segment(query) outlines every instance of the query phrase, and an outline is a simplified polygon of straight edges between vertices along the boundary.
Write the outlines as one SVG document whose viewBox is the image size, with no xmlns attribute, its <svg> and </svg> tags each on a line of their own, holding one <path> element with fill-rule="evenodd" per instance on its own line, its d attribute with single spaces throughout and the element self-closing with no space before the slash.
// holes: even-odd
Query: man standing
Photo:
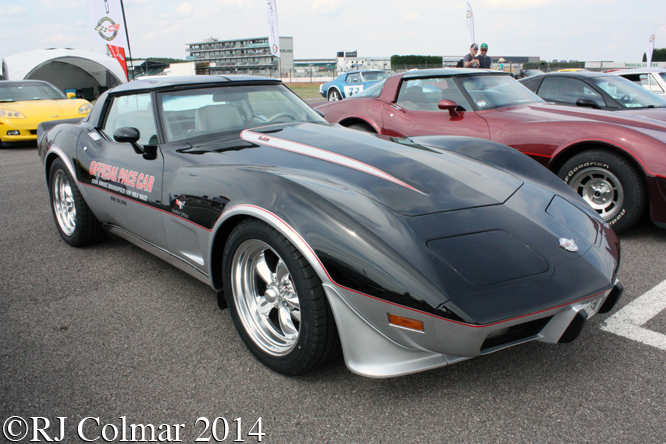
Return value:
<svg viewBox="0 0 666 444">
<path fill-rule="evenodd" d="M 490 69 L 491 65 L 491 59 L 488 55 L 487 57 L 488 46 L 486 43 L 482 43 L 480 47 L 481 54 L 476 57 L 476 58 L 479 62 L 479 68 L 488 69 Z"/>
<path fill-rule="evenodd" d="M 467 68 L 479 68 L 479 60 L 476 59 L 476 55 L 478 51 L 479 47 L 475 42 L 470 47 L 470 52 L 464 56 L 463 61 L 463 66 Z"/>
</svg>

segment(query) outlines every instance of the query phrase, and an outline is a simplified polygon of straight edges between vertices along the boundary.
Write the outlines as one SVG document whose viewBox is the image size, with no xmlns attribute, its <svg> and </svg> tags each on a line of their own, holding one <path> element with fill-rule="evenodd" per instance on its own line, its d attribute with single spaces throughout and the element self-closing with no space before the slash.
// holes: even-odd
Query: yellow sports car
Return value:
<svg viewBox="0 0 666 444">
<path fill-rule="evenodd" d="M 22 81 L 0 81 L 0 147 L 3 143 L 14 142 L 22 142 L 36 140 L 38 124 L 45 121 L 78 118 L 83 118 L 90 112 L 92 105 L 84 99 L 75 99 L 73 93 L 65 94 L 49 83 L 44 81 L 30 80 Z"/>
</svg>

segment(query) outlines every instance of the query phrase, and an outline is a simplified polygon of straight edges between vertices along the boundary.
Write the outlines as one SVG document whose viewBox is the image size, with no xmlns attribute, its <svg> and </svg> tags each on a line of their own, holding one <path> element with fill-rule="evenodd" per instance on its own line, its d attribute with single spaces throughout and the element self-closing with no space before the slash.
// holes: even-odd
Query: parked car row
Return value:
<svg viewBox="0 0 666 444">
<path fill-rule="evenodd" d="M 545 86 L 553 82 L 563 89 L 560 102 L 579 103 L 578 107 L 563 106 L 546 102 L 504 72 L 473 69 L 435 69 L 409 72 L 395 75 L 348 100 L 316 106 L 329 122 L 393 137 L 408 137 L 444 134 L 489 139 L 517 149 L 548 168 L 568 184 L 616 231 L 625 230 L 633 225 L 648 211 L 653 222 L 666 229 L 666 110 L 665 101 L 628 81 L 616 76 L 574 72 L 541 75 L 527 78 L 523 82 Z M 564 87 L 564 80 L 604 78 L 596 85 L 580 82 L 581 100 L 568 98 L 572 90 Z M 628 112 L 619 113 L 593 108 L 593 92 L 601 98 L 598 106 L 615 106 Z"/>
</svg>

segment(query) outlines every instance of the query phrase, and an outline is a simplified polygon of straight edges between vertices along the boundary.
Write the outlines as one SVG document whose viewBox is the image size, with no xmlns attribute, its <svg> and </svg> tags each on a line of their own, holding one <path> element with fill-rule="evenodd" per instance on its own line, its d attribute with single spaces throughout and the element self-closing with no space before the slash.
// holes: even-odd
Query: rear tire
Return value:
<svg viewBox="0 0 666 444">
<path fill-rule="evenodd" d="M 647 194 L 642 176 L 628 159 L 610 151 L 597 149 L 583 152 L 574 156 L 566 162 L 558 172 L 558 176 L 562 179 L 572 188 L 617 232 L 626 230 L 638 222 L 644 213 L 647 205 Z"/>
<path fill-rule="evenodd" d="M 328 361 L 341 350 L 334 319 L 319 278 L 302 254 L 277 230 L 263 222 L 255 219 L 248 219 L 237 226 L 231 233 L 224 250 L 223 265 L 224 292 L 232 319 L 243 341 L 253 355 L 268 368 L 287 375 L 298 375 L 312 370 Z"/>
<path fill-rule="evenodd" d="M 103 239 L 106 234 L 101 224 L 96 218 L 85 202 L 63 161 L 58 158 L 52 163 L 49 174 L 49 192 L 53 216 L 57 227 L 63 240 L 73 247 L 80 247 L 94 243 Z"/>
<path fill-rule="evenodd" d="M 331 88 L 328 93 L 328 101 L 337 101 L 342 100 L 342 98 L 338 90 L 334 88 Z"/>
</svg>

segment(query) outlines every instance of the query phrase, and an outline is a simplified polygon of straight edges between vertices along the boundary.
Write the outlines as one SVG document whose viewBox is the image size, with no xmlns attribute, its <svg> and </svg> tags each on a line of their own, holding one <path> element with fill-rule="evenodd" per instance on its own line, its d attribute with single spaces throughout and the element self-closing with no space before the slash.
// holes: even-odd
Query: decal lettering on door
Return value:
<svg viewBox="0 0 666 444">
<path fill-rule="evenodd" d="M 95 177 L 91 182 L 93 184 L 113 191 L 122 194 L 142 200 L 147 200 L 147 195 L 141 194 L 137 191 L 129 189 L 130 187 L 140 191 L 151 192 L 155 180 L 154 176 L 98 162 L 92 161 L 89 168 L 89 173 Z"/>
</svg>

